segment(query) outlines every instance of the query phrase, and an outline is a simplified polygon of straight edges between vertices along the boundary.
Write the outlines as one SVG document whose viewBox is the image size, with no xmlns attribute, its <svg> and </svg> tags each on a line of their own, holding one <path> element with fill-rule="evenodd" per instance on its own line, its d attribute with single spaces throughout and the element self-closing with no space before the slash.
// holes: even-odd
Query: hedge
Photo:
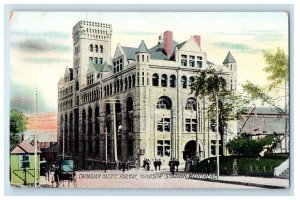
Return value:
<svg viewBox="0 0 300 200">
<path fill-rule="evenodd" d="M 270 154 L 262 158 L 249 157 L 241 156 L 220 156 L 220 166 L 219 171 L 220 169 L 220 175 L 233 175 L 233 165 L 234 159 L 236 159 L 238 168 L 238 175 L 257 176 L 272 177 L 274 172 L 274 168 L 278 166 L 288 158 L 288 154 Z M 209 158 L 204 160 L 199 163 L 197 168 L 199 172 L 204 173 L 216 173 L 216 158 Z M 211 162 L 208 165 L 208 159 Z"/>
</svg>

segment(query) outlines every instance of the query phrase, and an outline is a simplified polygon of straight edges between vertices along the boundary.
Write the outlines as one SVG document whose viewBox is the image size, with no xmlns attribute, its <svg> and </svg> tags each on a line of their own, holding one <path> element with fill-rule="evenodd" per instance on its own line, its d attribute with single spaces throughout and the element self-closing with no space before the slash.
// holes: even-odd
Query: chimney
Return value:
<svg viewBox="0 0 300 200">
<path fill-rule="evenodd" d="M 201 46 L 201 36 L 197 35 L 194 35 L 194 38 L 198 45 Z"/>
<path fill-rule="evenodd" d="M 173 49 L 172 45 L 173 41 L 173 33 L 170 31 L 165 31 L 163 37 L 163 47 L 166 53 L 167 53 L 167 57 L 170 58 L 172 54 Z"/>
</svg>

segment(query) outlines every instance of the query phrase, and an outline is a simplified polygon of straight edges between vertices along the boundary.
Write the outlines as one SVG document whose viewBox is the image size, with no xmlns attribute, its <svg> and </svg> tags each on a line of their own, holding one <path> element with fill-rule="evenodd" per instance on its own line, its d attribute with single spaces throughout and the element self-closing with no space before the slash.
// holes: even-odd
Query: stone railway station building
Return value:
<svg viewBox="0 0 300 200">
<path fill-rule="evenodd" d="M 215 65 L 207 60 L 207 55 L 201 48 L 201 37 L 197 35 L 193 36 L 181 43 L 175 42 L 172 31 L 165 31 L 158 39 L 157 45 L 148 48 L 143 40 L 138 47 L 129 47 L 118 44 L 113 57 L 111 57 L 111 47 L 112 25 L 98 22 L 80 21 L 73 27 L 73 68 L 66 68 L 65 73 L 58 84 L 58 134 L 59 154 L 76 161 L 77 169 L 96 169 L 100 167 L 102 162 L 106 159 L 110 162 L 125 160 L 135 161 L 136 159 L 141 163 L 144 158 L 151 159 L 161 159 L 165 164 L 172 158 L 178 158 L 181 163 L 188 157 L 195 155 L 196 149 L 196 137 L 198 141 L 199 158 L 202 159 L 216 155 L 216 138 L 210 127 L 204 100 L 197 100 L 191 92 L 190 85 L 195 79 L 199 71 L 211 67 L 222 69 L 227 89 L 236 91 L 236 62 L 229 51 L 222 65 Z M 236 127 L 227 129 L 228 135 L 232 137 L 236 136 Z"/>
</svg>

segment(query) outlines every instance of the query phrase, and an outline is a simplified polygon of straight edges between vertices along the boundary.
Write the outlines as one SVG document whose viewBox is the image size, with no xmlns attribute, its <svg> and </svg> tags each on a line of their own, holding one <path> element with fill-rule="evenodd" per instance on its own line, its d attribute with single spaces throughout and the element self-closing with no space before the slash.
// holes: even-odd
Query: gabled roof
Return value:
<svg viewBox="0 0 300 200">
<path fill-rule="evenodd" d="M 89 66 L 87 73 L 88 74 L 92 72 L 110 72 L 111 66 L 109 65 L 105 62 L 102 64 L 98 63 L 100 64 L 96 64 L 91 62 L 90 61 Z"/>
<path fill-rule="evenodd" d="M 58 151 L 58 144 L 57 143 L 52 146 L 48 148 L 43 149 L 43 152 L 46 153 L 47 152 L 48 153 L 52 152 L 53 153 L 57 153 Z"/>
<path fill-rule="evenodd" d="M 184 41 L 186 42 L 183 42 L 177 45 L 176 47 L 179 49 L 188 41 Z"/>
<path fill-rule="evenodd" d="M 148 50 L 149 54 L 150 54 L 150 58 L 156 60 L 170 60 L 166 54 L 165 49 L 164 51 L 163 45 L 164 44 L 160 43 Z M 176 47 L 178 44 L 177 42 L 173 40 L 172 47 L 173 49 L 172 50 L 174 55 L 174 51 Z M 172 56 L 171 57 L 172 59 Z"/>
<path fill-rule="evenodd" d="M 63 85 L 64 83 L 64 79 L 65 78 L 61 77 L 58 83 L 58 85 Z"/>
<path fill-rule="evenodd" d="M 233 63 L 237 63 L 236 62 L 230 51 L 229 51 L 224 61 L 223 60 L 223 64 Z"/>
<path fill-rule="evenodd" d="M 34 150 L 35 150 L 33 145 L 27 140 L 24 140 L 20 142 L 11 152 L 11 154 L 26 154 L 26 153 L 30 154 L 34 154 Z M 39 150 L 37 150 L 37 153 L 41 153 L 41 151 Z"/>
<path fill-rule="evenodd" d="M 104 64 L 103 63 L 101 70 L 100 68 L 100 72 L 110 72 L 112 67 L 111 65 L 108 65 L 105 61 Z"/>
<path fill-rule="evenodd" d="M 130 60 L 135 60 L 135 56 L 136 48 L 130 47 L 122 47 L 123 50 L 126 55 L 127 59 Z"/>
<path fill-rule="evenodd" d="M 148 50 L 145 44 L 144 40 L 142 40 L 139 46 L 135 52 L 136 53 L 148 53 Z"/>
<path fill-rule="evenodd" d="M 68 65 L 65 70 L 64 76 L 68 76 L 67 75 L 72 73 L 73 71 L 73 69 L 68 67 Z"/>
</svg>

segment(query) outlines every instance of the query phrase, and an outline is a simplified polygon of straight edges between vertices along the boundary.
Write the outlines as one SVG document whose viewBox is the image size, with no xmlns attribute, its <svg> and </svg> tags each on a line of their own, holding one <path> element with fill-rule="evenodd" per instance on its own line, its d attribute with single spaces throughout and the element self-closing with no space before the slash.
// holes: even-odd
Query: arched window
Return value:
<svg viewBox="0 0 300 200">
<path fill-rule="evenodd" d="M 182 88 L 187 88 L 187 77 L 186 76 L 182 76 L 181 78 L 181 82 Z"/>
<path fill-rule="evenodd" d="M 123 89 L 123 80 L 121 78 L 120 83 L 120 90 L 122 93 Z"/>
<path fill-rule="evenodd" d="M 161 87 L 167 87 L 167 75 L 165 74 L 164 73 L 161 77 Z"/>
<path fill-rule="evenodd" d="M 128 132 L 132 132 L 134 131 L 133 129 L 134 125 L 133 110 L 133 101 L 131 97 L 129 97 L 126 102 L 126 106 L 127 122 L 127 126 Z"/>
<path fill-rule="evenodd" d="M 103 53 L 103 47 L 104 46 L 100 45 L 100 53 Z"/>
<path fill-rule="evenodd" d="M 176 87 L 176 76 L 175 75 L 171 75 L 170 78 L 170 87 L 174 87 L 172 88 Z"/>
<path fill-rule="evenodd" d="M 110 84 L 110 95 L 112 95 L 112 84 Z"/>
<path fill-rule="evenodd" d="M 106 105 L 106 111 L 105 109 L 106 115 L 110 115 L 111 113 L 110 104 L 108 102 Z"/>
<path fill-rule="evenodd" d="M 98 52 L 98 45 L 95 45 L 95 51 Z"/>
<path fill-rule="evenodd" d="M 93 52 L 93 45 L 91 43 L 89 47 L 90 52 Z"/>
<path fill-rule="evenodd" d="M 197 103 L 195 98 L 189 98 L 186 103 L 185 109 L 188 110 L 192 110 L 196 111 L 196 107 Z"/>
<path fill-rule="evenodd" d="M 128 89 L 130 89 L 132 85 L 131 86 L 132 82 L 132 79 L 130 75 L 129 78 L 129 82 Z"/>
<path fill-rule="evenodd" d="M 79 83 L 80 82 L 76 81 L 76 86 L 75 87 L 77 92 L 79 89 Z"/>
<path fill-rule="evenodd" d="M 190 88 L 192 84 L 195 80 L 195 78 L 194 77 L 190 77 L 189 80 L 188 84 L 189 86 Z"/>
<path fill-rule="evenodd" d="M 120 86 L 119 81 L 118 79 L 117 82 L 117 92 L 121 91 L 119 89 L 119 84 Z"/>
<path fill-rule="evenodd" d="M 156 107 L 160 109 L 166 109 L 170 110 L 172 106 L 172 102 L 170 98 L 165 96 L 161 97 L 160 97 L 157 103 L 157 106 Z"/>
<path fill-rule="evenodd" d="M 158 86 L 159 82 L 159 75 L 155 73 L 154 75 L 153 73 L 152 80 L 152 85 L 154 86 Z"/>
<path fill-rule="evenodd" d="M 135 87 L 135 75 L 133 75 L 132 78 L 132 87 Z"/>
<path fill-rule="evenodd" d="M 109 103 L 106 103 L 105 108 L 105 112 L 106 116 L 105 121 L 105 128 L 108 134 L 109 133 L 111 132 L 111 125 L 112 125 L 110 117 L 112 116 L 110 116 L 111 114 L 111 107 Z"/>
<path fill-rule="evenodd" d="M 128 84 L 128 80 L 126 76 L 125 81 L 125 90 L 127 90 Z"/>
</svg>

